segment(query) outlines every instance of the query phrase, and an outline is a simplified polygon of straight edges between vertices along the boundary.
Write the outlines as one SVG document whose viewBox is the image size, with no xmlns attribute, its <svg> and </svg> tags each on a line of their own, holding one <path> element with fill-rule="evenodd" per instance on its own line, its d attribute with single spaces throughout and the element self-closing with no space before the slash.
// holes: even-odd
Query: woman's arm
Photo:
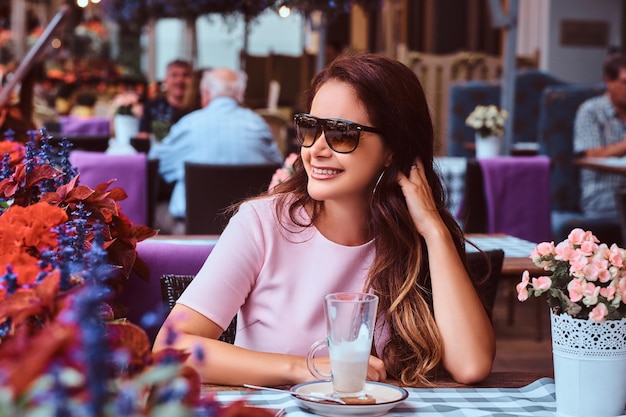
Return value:
<svg viewBox="0 0 626 417">
<path fill-rule="evenodd" d="M 192 353 L 186 362 L 199 372 L 203 382 L 207 383 L 225 385 L 243 385 L 243 383 L 261 385 L 290 385 L 314 379 L 306 367 L 305 359 L 297 356 L 257 352 L 237 347 L 228 343 L 216 340 L 222 332 L 221 328 L 215 323 L 193 310 L 181 304 L 176 304 L 156 337 L 153 350 L 157 351 L 169 347 L 183 350 Z"/>
<path fill-rule="evenodd" d="M 289 385 L 315 380 L 307 368 L 305 358 L 293 355 L 259 352 L 241 348 L 215 339 L 223 332 L 219 326 L 197 312 L 181 304 L 176 304 L 156 337 L 153 350 L 157 351 L 169 347 L 187 351 L 191 353 L 186 363 L 198 371 L 203 383 L 240 386 L 244 384 L 250 384 L 270 386 Z M 379 358 L 370 357 L 370 366 L 367 379 L 377 381 L 385 379 L 384 367 Z M 328 366 L 328 358 L 316 357 L 316 364 L 323 369 Z"/>
<path fill-rule="evenodd" d="M 411 169 L 409 178 L 400 173 L 398 179 L 407 203 L 410 214 L 418 231 L 424 238 L 428 247 L 429 265 L 432 285 L 434 316 L 443 340 L 444 348 L 443 365 L 456 381 L 463 383 L 475 383 L 485 378 L 490 374 L 495 352 L 495 338 L 492 325 L 477 294 L 463 263 L 460 258 L 450 232 L 445 225 L 438 212 L 432 196 L 432 191 L 425 177 L 422 164 L 417 162 L 416 168 Z"/>
</svg>

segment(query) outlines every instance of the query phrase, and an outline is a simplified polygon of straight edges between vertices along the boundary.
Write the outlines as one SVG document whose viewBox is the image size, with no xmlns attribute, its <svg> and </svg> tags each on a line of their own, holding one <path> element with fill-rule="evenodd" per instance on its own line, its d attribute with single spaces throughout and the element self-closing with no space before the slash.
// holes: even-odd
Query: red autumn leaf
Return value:
<svg viewBox="0 0 626 417">
<path fill-rule="evenodd" d="M 168 362 L 173 359 L 181 363 L 187 360 L 191 353 L 177 349 L 171 348 L 165 348 L 158 351 L 152 353 L 152 357 L 151 364 L 158 364 L 162 362 Z"/>
<path fill-rule="evenodd" d="M 52 306 L 60 290 L 59 286 L 60 280 L 61 275 L 59 270 L 54 270 L 44 278 L 35 288 L 35 293 L 40 300 L 43 306 Z"/>
<path fill-rule="evenodd" d="M 72 345 L 78 343 L 76 339 L 80 333 L 77 328 L 58 322 L 54 322 L 43 327 L 37 334 L 33 335 L 26 329 L 19 329 L 13 337 L 0 344 L 0 367 L 3 371 L 4 384 L 12 388 L 12 394 L 18 399 L 38 377 L 45 373 L 52 362 L 52 359 L 61 355 Z"/>
<path fill-rule="evenodd" d="M 116 201 L 120 201 L 125 199 L 129 197 L 122 187 L 115 187 L 110 190 L 110 192 L 109 197 L 115 200 Z"/>
<path fill-rule="evenodd" d="M 182 400 L 183 403 L 192 406 L 196 406 L 199 402 L 201 395 L 201 378 L 197 370 L 189 366 L 185 365 L 180 369 L 180 376 L 186 379 L 188 384 L 189 389 L 185 396 Z"/>
<path fill-rule="evenodd" d="M 0 141 L 0 155 L 10 154 L 9 163 L 12 166 L 22 161 L 25 155 L 25 149 L 22 143 L 6 140 L 2 140 L 4 141 Z"/>
<path fill-rule="evenodd" d="M 223 408 L 220 413 L 220 417 L 272 417 L 276 414 L 271 410 L 266 408 L 255 406 L 250 406 L 246 403 L 244 399 L 242 399 L 231 403 Z"/>
<path fill-rule="evenodd" d="M 26 176 L 26 186 L 27 188 L 31 187 L 35 184 L 43 180 L 52 179 L 62 176 L 62 172 L 58 170 L 52 166 L 48 165 L 40 165 L 34 167 L 32 171 Z"/>
<path fill-rule="evenodd" d="M 56 191 L 49 192 L 43 195 L 41 201 L 44 201 L 58 205 L 58 204 L 66 199 L 68 194 L 75 188 L 78 180 L 78 176 L 76 176 L 67 183 L 59 187 L 58 187 Z M 85 187 L 91 194 L 92 191 L 86 187 Z"/>
<path fill-rule="evenodd" d="M 37 295 L 34 289 L 19 289 L 19 290 L 5 298 L 0 305 L 0 322 L 3 322 L 7 319 L 12 319 L 11 325 L 14 329 L 26 319 L 31 316 L 39 314 L 43 311 L 41 300 Z"/>
<path fill-rule="evenodd" d="M 104 193 L 112 183 L 116 181 L 115 179 L 112 179 L 104 183 L 98 184 L 93 190 L 99 193 Z"/>
<path fill-rule="evenodd" d="M 147 226 L 141 225 L 133 225 L 131 229 L 131 235 L 135 238 L 137 242 L 139 242 L 157 235 L 158 231 Z"/>
<path fill-rule="evenodd" d="M 150 356 L 150 342 L 144 330 L 138 326 L 130 322 L 109 322 L 107 325 L 107 337 L 110 350 L 125 349 L 130 353 L 130 362 L 131 368 L 139 370 L 146 364 Z"/>
</svg>

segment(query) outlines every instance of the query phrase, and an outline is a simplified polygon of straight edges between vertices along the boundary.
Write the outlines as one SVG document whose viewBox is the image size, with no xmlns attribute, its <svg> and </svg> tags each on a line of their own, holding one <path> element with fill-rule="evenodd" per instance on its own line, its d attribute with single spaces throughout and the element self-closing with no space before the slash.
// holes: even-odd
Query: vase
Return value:
<svg viewBox="0 0 626 417">
<path fill-rule="evenodd" d="M 501 137 L 496 135 L 482 136 L 476 133 L 475 138 L 475 158 L 491 158 L 500 155 Z"/>
<path fill-rule="evenodd" d="M 119 144 L 130 145 L 130 139 L 138 134 L 139 130 L 139 119 L 131 115 L 121 115 L 119 114 L 114 116 L 114 125 L 115 139 Z"/>
<path fill-rule="evenodd" d="M 598 417 L 619 416 L 625 414 L 626 392 L 626 319 L 597 322 L 590 320 L 574 318 L 567 314 L 557 315 L 551 311 L 552 339 L 557 416 L 582 417 L 594 416 Z"/>
</svg>

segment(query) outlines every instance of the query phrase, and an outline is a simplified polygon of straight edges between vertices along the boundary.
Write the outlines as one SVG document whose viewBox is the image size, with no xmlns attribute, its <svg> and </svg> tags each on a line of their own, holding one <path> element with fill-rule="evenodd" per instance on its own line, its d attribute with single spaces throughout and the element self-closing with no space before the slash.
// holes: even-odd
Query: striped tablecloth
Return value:
<svg viewBox="0 0 626 417">
<path fill-rule="evenodd" d="M 550 378 L 542 378 L 522 388 L 408 388 L 409 397 L 386 414 L 388 417 L 400 416 L 432 417 L 436 416 L 453 417 L 474 417 L 493 416 L 497 417 L 514 416 L 556 416 L 555 389 L 554 380 Z M 244 392 L 240 391 L 222 391 L 217 393 L 217 399 L 225 405 L 245 397 L 247 403 L 258 406 L 284 410 L 287 416 L 305 416 L 316 415 L 298 406 L 298 402 L 288 394 L 265 391 Z"/>
<path fill-rule="evenodd" d="M 468 235 L 467 237 L 469 241 L 475 244 L 482 250 L 502 249 L 505 253 L 505 257 L 515 257 L 528 258 L 537 244 L 529 241 L 512 236 L 506 235 Z M 466 245 L 466 249 L 468 252 L 477 250 L 470 245 Z"/>
</svg>

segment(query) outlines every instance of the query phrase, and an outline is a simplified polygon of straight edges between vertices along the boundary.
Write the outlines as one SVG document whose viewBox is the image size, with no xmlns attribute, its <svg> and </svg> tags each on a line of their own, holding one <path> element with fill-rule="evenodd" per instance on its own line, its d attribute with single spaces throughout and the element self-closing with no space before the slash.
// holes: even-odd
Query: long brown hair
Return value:
<svg viewBox="0 0 626 417">
<path fill-rule="evenodd" d="M 393 161 L 386 169 L 373 194 L 368 221 L 370 235 L 375 237 L 376 254 L 363 289 L 372 291 L 379 296 L 379 314 L 384 314 L 391 337 L 381 356 L 389 374 L 406 385 L 428 384 L 427 375 L 436 369 L 442 360 L 443 347 L 441 338 L 433 316 L 430 277 L 425 241 L 418 233 L 408 211 L 405 199 L 396 180 L 398 172 L 408 173 L 417 156 L 422 160 L 426 177 L 431 187 L 438 211 L 453 236 L 458 251 L 464 261 L 465 255 L 462 231 L 446 208 L 443 186 L 433 167 L 434 149 L 434 138 L 432 122 L 422 87 L 416 75 L 402 63 L 374 53 L 340 57 L 314 77 L 307 95 L 307 109 L 310 109 L 313 98 L 321 86 L 330 79 L 346 83 L 353 87 L 366 109 L 371 123 L 383 132 L 383 139 L 393 153 Z M 292 177 L 275 188 L 273 192 L 278 194 L 277 213 L 288 206 L 291 220 L 298 224 L 295 213 L 300 206 L 313 207 L 310 225 L 315 224 L 322 203 L 313 200 L 307 193 L 307 175 L 299 158 L 294 165 L 295 172 Z"/>
</svg>

